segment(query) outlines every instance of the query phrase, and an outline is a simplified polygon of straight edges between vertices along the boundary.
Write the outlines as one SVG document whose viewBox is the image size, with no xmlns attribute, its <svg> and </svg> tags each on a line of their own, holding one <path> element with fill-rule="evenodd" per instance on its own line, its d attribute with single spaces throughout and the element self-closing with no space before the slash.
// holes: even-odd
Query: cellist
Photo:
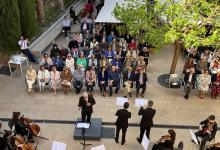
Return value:
<svg viewBox="0 0 220 150">
<path fill-rule="evenodd" d="M 31 133 L 27 127 L 24 123 L 20 118 L 20 112 L 13 112 L 13 119 L 15 127 L 15 130 L 16 134 L 23 136 L 27 136 L 28 141 L 32 143 L 34 142 L 33 137 Z"/>
</svg>

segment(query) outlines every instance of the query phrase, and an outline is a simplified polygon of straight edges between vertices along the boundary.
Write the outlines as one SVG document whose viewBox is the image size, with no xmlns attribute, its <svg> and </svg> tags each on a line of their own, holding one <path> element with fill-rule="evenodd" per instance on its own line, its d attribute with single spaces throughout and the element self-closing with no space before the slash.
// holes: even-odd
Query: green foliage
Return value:
<svg viewBox="0 0 220 150">
<path fill-rule="evenodd" d="M 160 14 L 160 11 L 162 11 L 164 6 L 155 4 L 154 6 L 149 4 L 147 1 L 133 0 L 128 0 L 126 5 L 117 5 L 113 13 L 115 17 L 123 23 L 122 25 L 118 27 L 119 32 L 123 33 L 127 33 L 132 36 L 137 38 L 138 42 L 146 42 L 157 49 L 161 48 L 165 43 L 164 42 L 164 35 L 167 30 L 167 25 L 163 24 L 162 25 L 161 18 L 156 14 Z"/>
<path fill-rule="evenodd" d="M 18 40 L 21 33 L 20 18 L 19 13 L 19 9 L 17 5 L 17 0 L 0 0 L 0 15 L 1 13 L 0 22 L 0 49 L 4 50 L 3 51 L 8 53 L 17 51 L 18 49 L 17 40 Z"/>
<path fill-rule="evenodd" d="M 38 24 L 37 24 L 35 8 L 35 0 L 18 0 L 18 5 L 20 9 L 20 13 L 21 27 L 22 34 L 26 37 L 28 37 L 30 39 L 36 34 L 37 30 Z"/>
<path fill-rule="evenodd" d="M 138 40 L 148 43 L 154 46 L 158 49 L 167 43 L 172 43 L 176 41 L 180 41 L 187 47 L 195 46 L 194 47 L 211 45 L 215 45 L 216 47 L 220 47 L 220 9 L 219 0 L 216 0 L 207 2 L 207 0 L 183 0 L 180 2 L 174 2 L 174 0 L 166 0 L 163 2 L 161 2 L 165 0 L 159 0 L 153 5 L 149 4 L 148 0 L 126 0 L 126 5 L 117 5 L 113 13 L 115 17 L 124 24 L 118 28 L 120 32 L 130 34 L 131 36 L 138 37 Z M 208 37 L 207 35 L 208 31 L 207 29 L 207 25 L 211 25 Z"/>
</svg>

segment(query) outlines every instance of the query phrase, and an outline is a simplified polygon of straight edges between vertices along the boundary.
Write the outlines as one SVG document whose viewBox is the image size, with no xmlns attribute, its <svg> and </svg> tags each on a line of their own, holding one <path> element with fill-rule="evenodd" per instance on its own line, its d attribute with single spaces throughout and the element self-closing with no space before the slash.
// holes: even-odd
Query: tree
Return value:
<svg viewBox="0 0 220 150">
<path fill-rule="evenodd" d="M 38 25 L 37 24 L 35 9 L 35 1 L 33 0 L 18 0 L 18 5 L 20 9 L 20 13 L 21 27 L 22 34 L 26 37 L 31 38 L 36 34 Z"/>
<path fill-rule="evenodd" d="M 138 36 L 143 41 L 152 45 L 158 49 L 165 44 L 171 43 L 175 43 L 175 50 L 172 65 L 170 70 L 170 74 L 174 73 L 180 51 L 180 42 L 187 48 L 193 46 L 196 48 L 199 46 L 203 46 L 212 45 L 218 46 L 219 44 L 220 36 L 219 31 L 220 33 L 220 9 L 218 4 L 214 3 L 207 2 L 206 0 L 189 0 L 178 2 L 173 1 L 175 0 L 166 0 L 163 3 L 162 0 L 157 0 L 157 2 L 153 4 L 149 3 L 149 0 L 127 0 L 127 5 L 117 5 L 114 11 L 115 17 L 123 22 L 123 29 L 119 28 L 123 32 L 125 31 L 129 34 L 133 36 Z M 211 28 L 207 29 L 207 25 L 211 25 Z"/>
<path fill-rule="evenodd" d="M 41 25 L 44 25 L 45 23 L 45 18 L 44 5 L 44 1 L 42 0 L 36 0 L 36 4 L 37 16 L 38 23 Z"/>
<path fill-rule="evenodd" d="M 175 54 L 173 58 L 173 62 L 171 68 L 170 73 L 174 73 L 176 67 L 178 56 L 180 52 L 179 45 L 180 41 L 184 46 L 186 48 L 193 47 L 197 48 L 200 46 L 212 46 L 219 47 L 220 35 L 220 8 L 218 4 L 217 6 L 217 1 L 211 3 L 206 0 L 188 0 L 177 3 L 172 0 L 166 0 L 166 10 L 160 15 L 165 16 L 166 25 L 167 23 L 169 28 L 165 35 L 165 43 L 170 43 L 175 42 Z"/>
<path fill-rule="evenodd" d="M 18 5 L 17 4 L 17 0 L 0 0 L 0 15 L 1 13 L 0 22 L 0 49 L 1 49 L 5 52 L 9 53 L 10 52 L 8 51 L 13 52 L 17 51 L 18 47 L 17 42 L 18 39 L 21 34 L 20 18 Z"/>
</svg>

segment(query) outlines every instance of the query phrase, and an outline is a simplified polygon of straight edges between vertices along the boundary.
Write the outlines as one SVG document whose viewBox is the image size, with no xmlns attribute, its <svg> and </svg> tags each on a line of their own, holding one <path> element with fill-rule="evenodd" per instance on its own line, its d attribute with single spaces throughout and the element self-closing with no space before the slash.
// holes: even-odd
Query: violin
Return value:
<svg viewBox="0 0 220 150">
<path fill-rule="evenodd" d="M 40 126 L 36 124 L 34 124 L 32 120 L 28 118 L 26 118 L 23 116 L 20 117 L 21 122 L 23 122 L 26 127 L 27 125 L 27 127 L 30 131 L 33 137 L 34 136 L 38 136 L 40 132 Z"/>
<path fill-rule="evenodd" d="M 165 135 L 160 138 L 159 139 L 157 142 L 160 143 L 158 142 L 162 142 L 162 143 L 166 141 L 167 140 L 171 140 L 171 136 L 169 135 Z"/>
<path fill-rule="evenodd" d="M 18 150 L 34 150 L 33 146 L 30 144 L 25 143 L 25 138 L 19 135 L 18 135 L 14 137 L 14 143 Z"/>
<path fill-rule="evenodd" d="M 210 123 L 210 121 L 207 125 L 207 127 L 203 128 L 203 132 L 206 133 L 211 133 L 213 131 L 213 127 L 214 123 Z"/>
<path fill-rule="evenodd" d="M 219 142 L 212 144 L 211 147 L 216 148 L 220 148 L 220 142 Z"/>
</svg>

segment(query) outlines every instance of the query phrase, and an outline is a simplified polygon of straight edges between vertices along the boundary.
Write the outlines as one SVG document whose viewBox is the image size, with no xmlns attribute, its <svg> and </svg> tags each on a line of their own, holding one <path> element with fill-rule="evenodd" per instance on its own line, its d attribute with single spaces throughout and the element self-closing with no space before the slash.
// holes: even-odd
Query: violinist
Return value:
<svg viewBox="0 0 220 150">
<path fill-rule="evenodd" d="M 207 119 L 201 122 L 200 123 L 200 128 L 195 134 L 197 138 L 198 141 L 198 137 L 202 138 L 200 145 L 200 149 L 198 150 L 204 150 L 206 142 L 209 141 L 210 141 L 215 138 L 215 137 L 217 130 L 217 123 L 215 121 L 215 117 L 214 115 L 210 115 Z"/>
<path fill-rule="evenodd" d="M 30 131 L 27 126 L 24 122 L 22 118 L 24 118 L 20 116 L 20 112 L 13 112 L 13 119 L 15 127 L 15 130 L 16 134 L 23 136 L 27 136 L 28 141 L 32 143 L 34 142 L 33 139 L 33 137 Z"/>
<path fill-rule="evenodd" d="M 161 137 L 161 138 L 157 140 L 157 142 L 153 145 L 152 150 L 162 150 L 166 149 L 169 150 L 173 150 L 173 146 L 175 141 L 176 135 L 175 131 L 173 129 L 169 129 L 168 131 L 168 135 L 165 135 Z"/>
<path fill-rule="evenodd" d="M 94 98 L 93 98 L 92 94 L 87 94 L 89 93 L 85 92 L 82 94 L 84 95 L 79 98 L 78 109 L 80 110 L 81 108 L 81 114 L 82 122 L 90 122 L 92 111 L 93 113 L 93 109 L 92 106 L 96 104 L 94 103 L 96 103 Z"/>
</svg>

